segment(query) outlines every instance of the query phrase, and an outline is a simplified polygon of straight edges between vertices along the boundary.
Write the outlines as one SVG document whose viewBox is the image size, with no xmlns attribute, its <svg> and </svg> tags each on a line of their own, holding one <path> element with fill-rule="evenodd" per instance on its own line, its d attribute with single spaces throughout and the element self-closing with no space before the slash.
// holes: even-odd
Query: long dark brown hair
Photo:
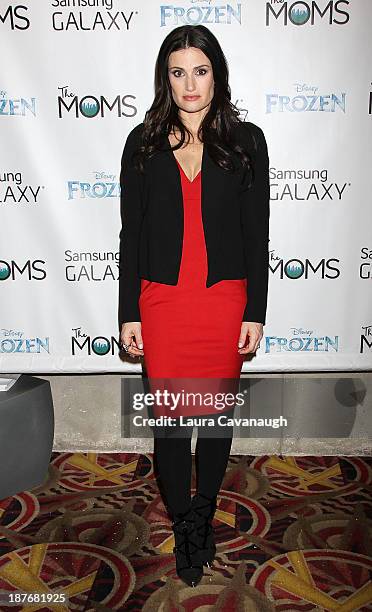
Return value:
<svg viewBox="0 0 372 612">
<path fill-rule="evenodd" d="M 208 57 L 212 66 L 214 82 L 214 94 L 208 111 L 204 117 L 199 128 L 198 137 L 203 143 L 208 144 L 208 152 L 215 163 L 227 171 L 233 171 L 235 167 L 231 153 L 233 150 L 237 155 L 241 164 L 249 171 L 252 167 L 250 154 L 238 143 L 233 140 L 233 127 L 240 122 L 238 117 L 239 111 L 231 101 L 231 91 L 228 80 L 229 74 L 228 66 L 225 56 L 217 39 L 209 29 L 202 25 L 185 25 L 173 29 L 165 38 L 160 48 L 156 62 L 154 83 L 155 93 L 153 103 L 145 115 L 140 148 L 136 151 L 134 164 L 140 172 L 144 172 L 144 162 L 161 148 L 160 144 L 165 135 L 169 135 L 173 128 L 178 128 L 182 141 L 171 149 L 179 149 L 184 143 L 188 132 L 187 142 L 193 136 L 180 119 L 178 112 L 178 108 L 173 99 L 171 86 L 168 75 L 169 57 L 172 52 L 190 47 L 198 48 Z"/>
</svg>

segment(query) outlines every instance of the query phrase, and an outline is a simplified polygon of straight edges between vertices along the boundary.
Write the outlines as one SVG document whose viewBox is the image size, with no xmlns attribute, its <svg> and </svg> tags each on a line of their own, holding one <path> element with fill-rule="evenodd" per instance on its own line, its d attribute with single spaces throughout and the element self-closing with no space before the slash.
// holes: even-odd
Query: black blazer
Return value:
<svg viewBox="0 0 372 612">
<path fill-rule="evenodd" d="M 208 153 L 208 146 L 204 144 L 201 171 L 202 215 L 208 263 L 207 288 L 224 279 L 247 278 L 247 303 L 242 321 L 266 322 L 268 279 L 269 202 L 269 161 L 266 141 L 262 129 L 250 122 L 240 122 L 235 128 L 234 135 L 239 143 L 244 144 L 251 154 L 255 165 L 255 174 L 253 184 L 248 188 L 249 176 L 241 166 L 232 173 L 224 170 L 214 163 Z M 140 140 L 143 122 L 130 131 L 125 143 L 121 163 L 120 183 L 121 187 L 121 215 L 119 279 L 119 329 L 124 321 L 141 321 L 138 301 L 141 278 L 172 285 L 177 285 L 182 252 L 183 228 L 183 199 L 180 172 L 166 134 L 160 151 L 146 161 L 144 176 L 135 169 L 130 158 Z"/>
</svg>

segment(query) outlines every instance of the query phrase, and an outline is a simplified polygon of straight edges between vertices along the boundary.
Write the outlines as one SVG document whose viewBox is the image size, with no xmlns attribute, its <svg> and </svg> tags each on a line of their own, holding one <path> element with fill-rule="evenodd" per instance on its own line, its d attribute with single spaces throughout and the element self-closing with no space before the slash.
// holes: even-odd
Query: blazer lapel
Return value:
<svg viewBox="0 0 372 612">
<path fill-rule="evenodd" d="M 202 190 L 201 197 L 201 208 L 205 239 L 208 256 L 208 261 L 212 261 L 217 253 L 221 234 L 223 230 L 223 208 L 228 202 L 226 195 L 226 172 L 213 161 L 208 152 L 208 146 L 204 144 L 203 153 L 203 161 L 201 177 L 201 186 Z"/>
</svg>

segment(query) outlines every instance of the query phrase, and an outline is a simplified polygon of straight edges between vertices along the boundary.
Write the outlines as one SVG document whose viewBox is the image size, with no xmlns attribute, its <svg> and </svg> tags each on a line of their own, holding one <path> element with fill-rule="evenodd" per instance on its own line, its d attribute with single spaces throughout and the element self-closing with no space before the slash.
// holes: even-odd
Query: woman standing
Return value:
<svg viewBox="0 0 372 612">
<path fill-rule="evenodd" d="M 143 356 L 149 380 L 168 379 L 171 389 L 177 388 L 177 379 L 189 379 L 194 390 L 198 381 L 216 391 L 237 389 L 244 355 L 256 351 L 263 334 L 267 305 L 269 217 L 269 162 L 265 136 L 257 125 L 239 120 L 237 110 L 231 102 L 227 63 L 217 39 L 204 25 L 174 28 L 164 39 L 157 58 L 155 74 L 155 98 L 142 123 L 136 126 L 127 138 L 122 157 L 121 186 L 122 229 L 120 235 L 119 323 L 123 348 L 132 356 Z M 212 562 L 216 551 L 212 526 L 219 491 L 228 461 L 234 427 L 220 427 L 216 418 L 221 411 L 232 416 L 234 408 L 228 405 L 219 409 L 203 403 L 196 406 L 180 403 L 172 413 L 172 417 L 206 415 L 214 419 L 213 435 L 208 427 L 198 429 L 196 459 L 198 483 L 196 495 L 190 500 L 192 427 L 168 426 L 154 428 L 154 454 L 174 533 L 177 574 L 188 584 L 196 585 L 202 577 L 204 565 Z M 155 416 L 170 415 L 161 404 L 154 407 Z"/>
</svg>

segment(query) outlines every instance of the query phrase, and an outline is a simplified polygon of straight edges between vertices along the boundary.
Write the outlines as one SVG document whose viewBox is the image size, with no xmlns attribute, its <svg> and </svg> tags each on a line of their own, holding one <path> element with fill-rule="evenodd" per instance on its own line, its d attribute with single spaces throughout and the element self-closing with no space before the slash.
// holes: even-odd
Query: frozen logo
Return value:
<svg viewBox="0 0 372 612">
<path fill-rule="evenodd" d="M 0 90 L 0 116 L 22 116 L 27 117 L 31 116 L 36 117 L 36 97 L 10 97 L 5 90 Z"/>
<path fill-rule="evenodd" d="M 346 92 L 341 92 L 337 93 L 331 92 L 326 92 L 322 93 L 318 92 L 318 87 L 300 83 L 294 83 L 295 95 L 288 95 L 277 93 L 270 93 L 266 94 L 266 113 L 269 114 L 276 112 L 300 113 L 301 112 L 329 112 L 333 113 L 337 111 L 345 113 L 346 97 Z"/>
<path fill-rule="evenodd" d="M 49 337 L 25 337 L 24 333 L 18 330 L 2 328 L 0 331 L 0 353 L 34 353 L 38 354 L 43 352 L 50 353 Z"/>
<path fill-rule="evenodd" d="M 75 199 L 97 199 L 116 198 L 120 196 L 120 182 L 115 181 L 116 175 L 100 171 L 95 171 L 93 174 L 93 181 L 67 181 L 68 200 Z"/>
<path fill-rule="evenodd" d="M 170 26 L 174 27 L 184 25 L 213 24 L 224 24 L 226 25 L 237 24 L 241 25 L 241 3 L 227 4 L 218 3 L 214 6 L 210 0 L 192 1 L 190 6 L 183 6 L 170 4 L 164 5 L 160 5 L 160 26 Z"/>
<path fill-rule="evenodd" d="M 286 337 L 282 336 L 272 336 L 274 335 L 265 336 L 265 353 L 294 352 L 338 352 L 339 344 L 339 336 L 330 336 L 326 335 L 316 336 L 312 330 L 308 330 L 301 328 L 296 328 L 292 327 L 290 335 Z"/>
</svg>

